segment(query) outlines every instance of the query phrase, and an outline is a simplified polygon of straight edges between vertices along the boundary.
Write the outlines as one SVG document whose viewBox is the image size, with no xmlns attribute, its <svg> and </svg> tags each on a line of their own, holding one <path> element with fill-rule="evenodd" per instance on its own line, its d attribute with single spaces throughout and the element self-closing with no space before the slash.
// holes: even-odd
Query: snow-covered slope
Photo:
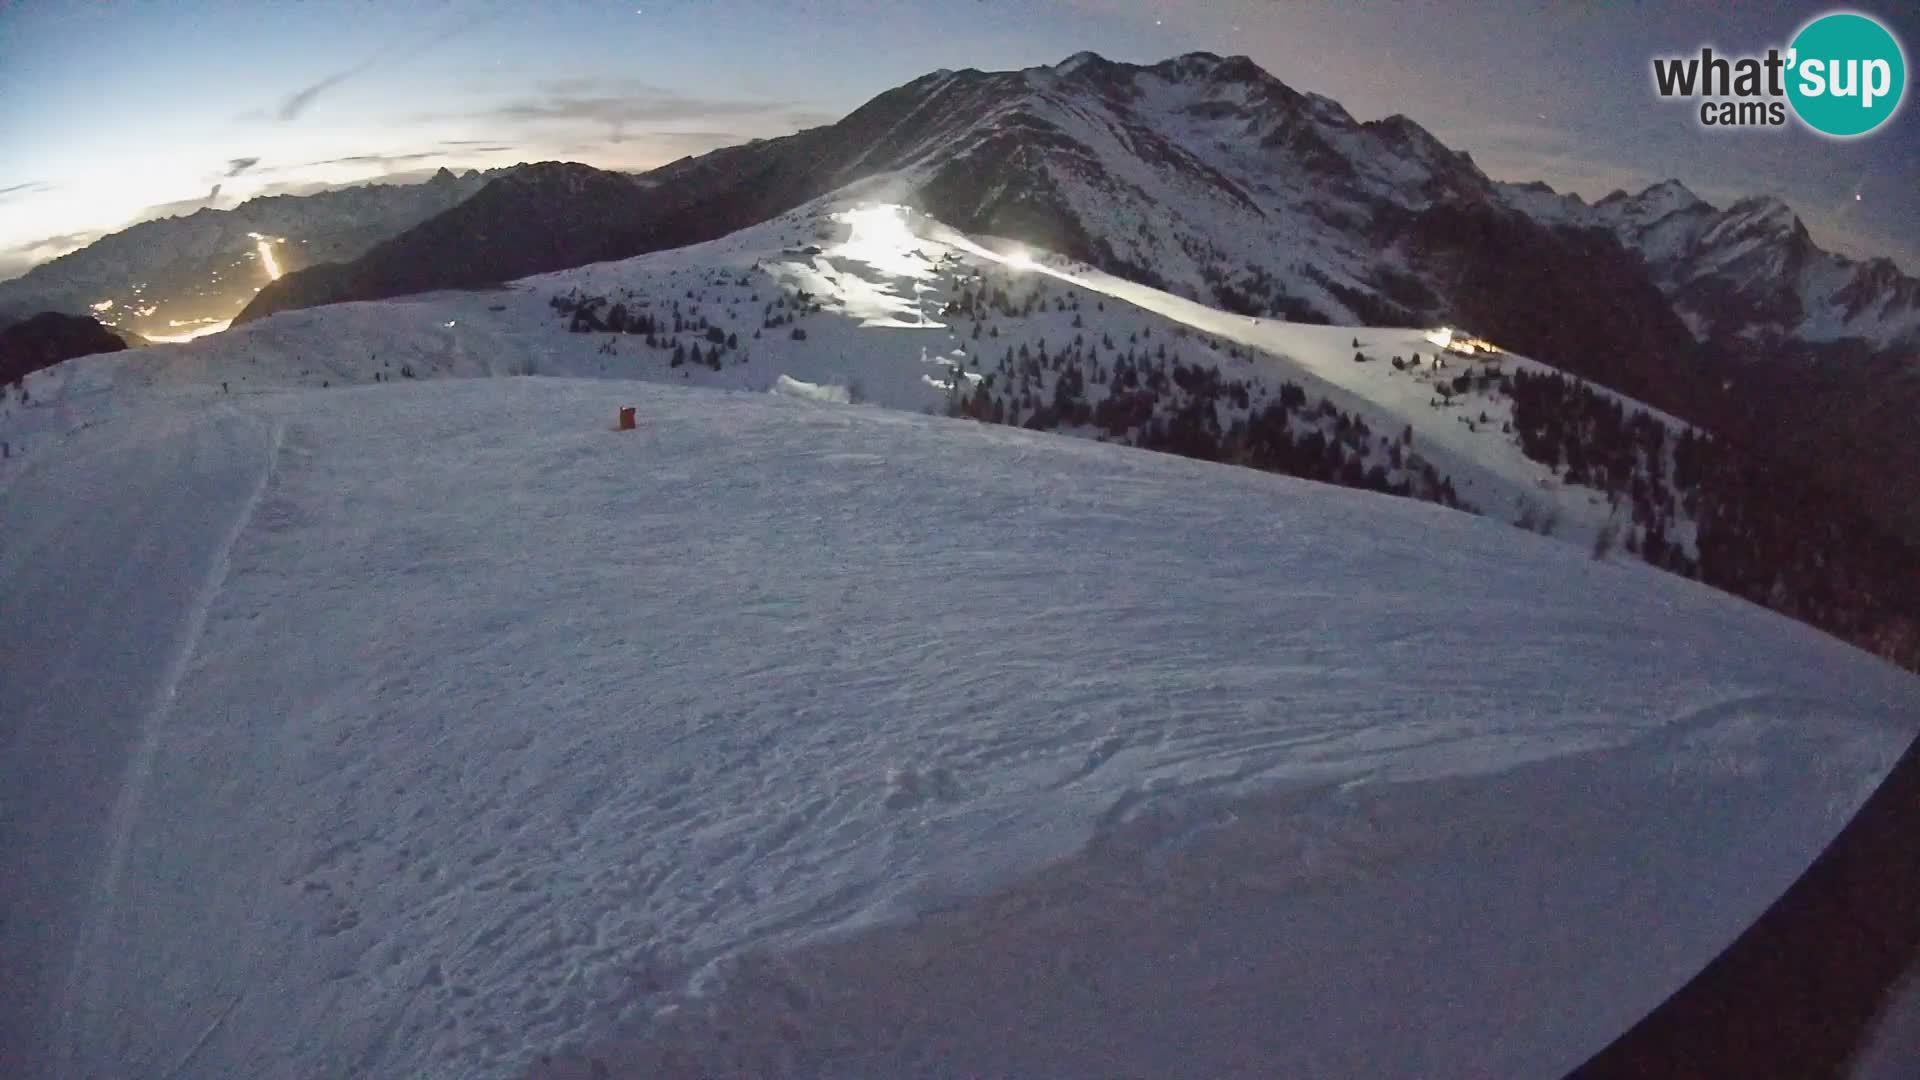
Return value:
<svg viewBox="0 0 1920 1080">
<path fill-rule="evenodd" d="M 235 394 L 294 385 L 315 387 L 433 376 L 531 373 L 662 380 L 682 385 L 769 391 L 784 377 L 897 409 L 942 410 L 980 385 L 1013 401 L 1022 396 L 1016 370 L 1033 353 L 1075 351 L 1077 364 L 1103 373 L 1130 358 L 1209 369 L 1247 388 L 1244 401 L 1214 405 L 1221 430 L 1245 423 L 1291 384 L 1305 391 L 1301 413 L 1338 409 L 1295 418 L 1295 430 L 1322 429 L 1330 441 L 1350 418 L 1373 433 L 1348 439 L 1356 469 L 1381 468 L 1385 484 L 1409 484 L 1425 498 L 1443 481 L 1458 501 L 1500 520 L 1523 523 L 1587 548 L 1601 530 L 1632 534 L 1631 508 L 1524 455 L 1511 424 L 1514 405 L 1495 383 L 1466 377 L 1551 370 L 1511 353 L 1475 360 L 1442 350 L 1432 330 L 1305 325 L 1234 315 L 1010 242 L 968 236 L 925 217 L 868 197 L 899 190 L 896 180 L 880 178 L 715 242 L 526 279 L 500 291 L 446 294 L 289 312 L 180 349 L 146 352 L 117 377 L 169 385 L 227 383 Z M 60 425 L 83 422 L 66 415 L 60 378 L 51 373 L 31 387 L 39 413 L 15 406 L 14 453 L 28 453 Z M 1061 374 L 1038 369 L 1024 396 L 1053 402 Z M 1088 382 L 1080 393 L 1092 409 L 1117 393 L 1115 383 Z M 1688 550 L 1693 524 L 1675 505 L 1670 540 Z M 1005 294 L 1007 308 L 959 307 L 963 298 Z M 1124 437 L 1128 432 L 1068 424 L 1065 429 L 1090 437 Z M 1625 402 L 1678 433 L 1685 425 L 1636 402 Z M 569 326 L 623 328 L 569 334 Z"/>
<path fill-rule="evenodd" d="M 114 404 L 0 477 L 0 717 L 5 717 L 9 957 L 37 956 L 31 984 L 8 981 L 43 1042 L 12 1042 L 29 1075 L 510 1076 L 564 1044 L 596 1050 L 645 1074 L 1555 1074 L 1606 1042 L 1731 940 L 1845 820 L 1917 725 L 1913 679 L 1816 633 L 1691 584 L 1444 509 L 1076 439 L 770 394 L 530 377 L 222 394 L 208 380 L 296 348 L 312 371 L 377 363 L 326 329 L 389 326 L 383 351 L 420 348 L 404 305 L 314 312 L 163 352 L 68 364 Z M 448 364 L 503 363 L 447 342 Z"/>
</svg>

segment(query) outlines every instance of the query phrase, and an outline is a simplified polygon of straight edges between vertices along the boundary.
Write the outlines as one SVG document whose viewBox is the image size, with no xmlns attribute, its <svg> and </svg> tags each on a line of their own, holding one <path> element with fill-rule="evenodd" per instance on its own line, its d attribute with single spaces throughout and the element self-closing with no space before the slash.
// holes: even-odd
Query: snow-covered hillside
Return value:
<svg viewBox="0 0 1920 1080">
<path fill-rule="evenodd" d="M 1553 1074 L 1582 1059 L 1689 976 L 1769 902 L 1847 817 L 1920 722 L 1912 678 L 1807 629 L 1694 585 L 1439 508 L 1048 434 L 774 395 L 533 377 L 219 393 L 251 367 L 227 335 L 130 361 L 80 360 L 114 406 L 0 480 L 0 605 L 0 711 L 7 739 L 5 950 L 14 1059 L 49 1075 L 510 1076 L 563 1046 L 589 1046 L 640 1073 Z M 357 370 L 373 340 L 301 332 L 377 324 L 365 309 L 269 320 L 257 332 L 322 371 Z M 638 410 L 636 431 L 611 430 L 620 406 Z M 395 350 L 426 332 L 393 326 Z"/>
<path fill-rule="evenodd" d="M 1525 455 L 1512 425 L 1514 404 L 1495 377 L 1551 370 L 1511 353 L 1469 358 L 1443 350 L 1433 328 L 1395 329 L 1309 325 L 1235 315 L 1004 241 L 971 238 L 932 220 L 867 196 L 898 189 L 884 178 L 717 241 L 528 279 L 500 291 L 448 294 L 289 312 L 177 350 L 155 349 L 128 362 L 45 373 L 28 384 L 35 408 L 0 403 L 0 430 L 12 420 L 13 453 L 25 454 L 108 399 L 95 388 L 102 378 L 163 386 L 225 384 L 233 394 L 441 376 L 542 374 L 656 380 L 691 386 L 770 391 L 785 379 L 832 388 L 856 400 L 915 411 L 942 410 L 981 387 L 1014 403 L 1054 402 L 1062 375 L 1042 362 L 1069 349 L 1094 379 L 1077 392 L 1090 411 L 1120 392 L 1109 374 L 1127 356 L 1137 365 L 1192 365 L 1244 386 L 1244 398 L 1212 406 L 1220 430 L 1246 424 L 1291 385 L 1303 392 L 1292 427 L 1348 444 L 1354 477 L 1377 467 L 1381 483 L 1434 499 L 1442 483 L 1450 500 L 1589 548 L 1602 530 L 1626 539 L 1636 532 L 1629 505 Z M 1124 440 L 1141 428 L 1066 422 L 1069 433 Z M 1692 543 L 1692 523 L 1676 504 L 1668 538 L 1683 551 Z M 1685 425 L 1630 400 L 1626 405 L 1678 433 Z M 1192 396 L 1168 387 L 1169 410 Z"/>
</svg>

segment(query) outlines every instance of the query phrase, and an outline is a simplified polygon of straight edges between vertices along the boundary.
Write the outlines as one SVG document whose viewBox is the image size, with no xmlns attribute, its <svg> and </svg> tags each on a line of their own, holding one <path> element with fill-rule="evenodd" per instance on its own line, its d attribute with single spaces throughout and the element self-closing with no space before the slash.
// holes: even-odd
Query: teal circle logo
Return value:
<svg viewBox="0 0 1920 1080">
<path fill-rule="evenodd" d="M 1872 131 L 1892 117 L 1903 99 L 1906 82 L 1905 58 L 1898 42 L 1883 25 L 1864 15 L 1846 12 L 1825 15 L 1807 24 L 1790 43 L 1787 95 L 1798 117 L 1815 130 L 1834 137 L 1853 137 Z"/>
</svg>

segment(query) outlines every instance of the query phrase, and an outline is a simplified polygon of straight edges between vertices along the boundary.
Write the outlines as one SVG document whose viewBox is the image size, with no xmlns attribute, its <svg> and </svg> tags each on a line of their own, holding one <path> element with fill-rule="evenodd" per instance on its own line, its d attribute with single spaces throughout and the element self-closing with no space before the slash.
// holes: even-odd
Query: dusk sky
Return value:
<svg viewBox="0 0 1920 1080">
<path fill-rule="evenodd" d="M 1056 62 L 1081 49 L 1142 63 L 1197 49 L 1248 55 L 1291 87 L 1335 97 L 1362 121 L 1405 112 L 1500 179 L 1540 179 L 1591 198 L 1676 176 L 1714 202 L 1765 192 L 1791 202 L 1823 245 L 1857 255 L 1885 254 L 1920 273 L 1920 123 L 1911 104 L 1877 133 L 1845 143 L 1800 128 L 1703 131 L 1686 103 L 1658 100 L 1651 87 L 1650 58 L 1715 48 L 1740 55 L 1782 45 L 1826 4 L 1744 4 L 1732 15 L 1701 5 L 1409 4 L 963 0 L 935 2 L 648 0 L 511 5 L 491 3 L 85 3 L 0 1 L 0 278 L 135 220 L 322 185 L 551 158 L 636 170 L 722 145 L 832 121 L 880 92 L 939 67 L 1011 68 Z M 1920 22 L 1906 4 L 1852 4 L 1891 26 L 1912 54 Z"/>
</svg>

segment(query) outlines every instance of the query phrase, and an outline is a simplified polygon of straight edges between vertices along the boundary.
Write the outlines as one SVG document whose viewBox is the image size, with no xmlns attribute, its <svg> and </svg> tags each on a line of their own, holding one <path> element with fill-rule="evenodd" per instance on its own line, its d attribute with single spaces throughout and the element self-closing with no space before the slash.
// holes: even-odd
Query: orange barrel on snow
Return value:
<svg viewBox="0 0 1920 1080">
<path fill-rule="evenodd" d="M 622 407 L 619 412 L 618 430 L 632 430 L 636 428 L 635 407 Z"/>
</svg>

